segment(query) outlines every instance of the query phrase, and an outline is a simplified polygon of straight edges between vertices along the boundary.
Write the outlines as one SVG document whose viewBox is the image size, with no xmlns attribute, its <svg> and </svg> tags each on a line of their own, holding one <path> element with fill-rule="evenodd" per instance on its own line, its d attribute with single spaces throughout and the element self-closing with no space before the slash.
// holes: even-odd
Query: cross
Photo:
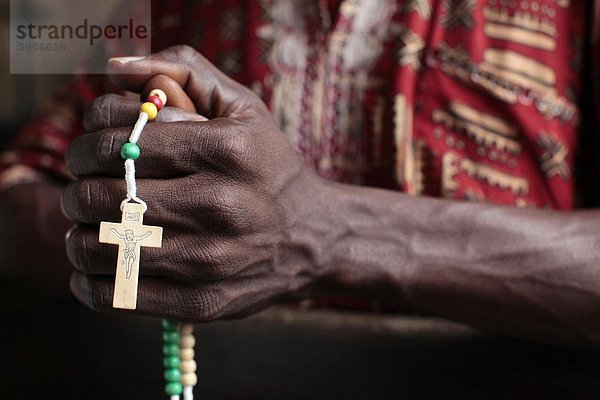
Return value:
<svg viewBox="0 0 600 400">
<path fill-rule="evenodd" d="M 136 203 L 124 203 L 121 223 L 101 222 L 98 242 L 119 245 L 118 261 L 116 272 L 113 302 L 113 308 L 127 309 L 132 310 L 136 309 L 140 256 L 140 247 L 152 247 L 159 248 L 162 244 L 162 227 L 148 226 L 142 224 L 144 212 L 143 205 Z"/>
</svg>

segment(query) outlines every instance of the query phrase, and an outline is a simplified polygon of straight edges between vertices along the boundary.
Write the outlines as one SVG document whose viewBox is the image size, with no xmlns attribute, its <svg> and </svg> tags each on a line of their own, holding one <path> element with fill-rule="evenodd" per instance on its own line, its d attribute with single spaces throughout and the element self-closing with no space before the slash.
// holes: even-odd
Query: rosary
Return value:
<svg viewBox="0 0 600 400">
<path fill-rule="evenodd" d="M 167 96 L 162 90 L 156 89 L 151 91 L 147 100 L 141 107 L 139 117 L 126 144 L 121 147 L 121 156 L 125 161 L 125 178 L 127 186 L 127 197 L 121 202 L 122 219 L 120 223 L 101 222 L 99 237 L 101 243 L 115 244 L 119 246 L 113 301 L 113 308 L 136 310 L 141 247 L 162 247 L 162 227 L 143 225 L 143 217 L 148 205 L 137 196 L 137 190 L 135 178 L 135 161 L 140 157 L 140 150 L 137 143 L 147 122 L 155 119 L 159 111 L 167 104 Z M 194 347 L 193 325 L 180 323 L 166 319 L 162 321 L 163 330 L 164 378 L 166 382 L 165 391 L 171 400 L 179 400 L 183 392 L 183 400 L 193 400 L 193 388 L 197 383 L 196 366 Z"/>
</svg>

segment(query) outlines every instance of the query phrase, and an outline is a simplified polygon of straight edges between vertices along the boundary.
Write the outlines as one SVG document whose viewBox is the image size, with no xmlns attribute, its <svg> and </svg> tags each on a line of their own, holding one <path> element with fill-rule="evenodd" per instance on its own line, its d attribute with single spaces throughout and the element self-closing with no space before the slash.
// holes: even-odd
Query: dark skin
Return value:
<svg viewBox="0 0 600 400">
<path fill-rule="evenodd" d="M 108 66 L 115 82 L 125 89 L 145 94 L 154 87 L 157 74 L 180 88 L 169 94 L 180 107 L 171 109 L 172 121 L 155 122 L 147 126 L 140 142 L 142 156 L 137 162 L 139 195 L 150 205 L 144 223 L 164 226 L 163 248 L 143 250 L 138 307 L 138 313 L 198 322 L 243 316 L 279 302 L 325 295 L 348 295 L 395 303 L 415 311 L 459 321 L 494 332 L 559 344 L 597 348 L 600 342 L 599 212 L 561 213 L 412 197 L 396 192 L 338 184 L 322 180 L 305 167 L 260 100 L 248 90 L 225 77 L 197 53 L 188 47 L 176 47 L 142 61 L 125 64 L 113 62 Z M 119 204 L 124 197 L 123 169 L 119 151 L 136 119 L 139 103 L 113 96 L 97 101 L 85 116 L 88 133 L 74 141 L 68 152 L 68 167 L 79 178 L 64 191 L 64 209 L 78 225 L 67 239 L 67 252 L 76 269 L 70 285 L 76 297 L 97 311 L 111 309 L 117 247 L 98 243 L 98 222 L 120 220 Z M 124 74 L 141 70 L 149 62 L 153 62 L 153 74 Z M 196 120 L 199 114 L 209 117 L 209 121 Z M 192 100 L 193 108 L 177 98 Z"/>
</svg>

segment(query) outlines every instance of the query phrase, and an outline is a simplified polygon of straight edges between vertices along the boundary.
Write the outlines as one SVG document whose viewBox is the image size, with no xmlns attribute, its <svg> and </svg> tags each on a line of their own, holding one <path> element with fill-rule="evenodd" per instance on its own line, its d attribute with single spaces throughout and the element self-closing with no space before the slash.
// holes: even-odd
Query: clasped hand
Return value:
<svg viewBox="0 0 600 400">
<path fill-rule="evenodd" d="M 137 309 L 141 313 L 198 322 L 245 315 L 275 302 L 298 296 L 317 281 L 320 273 L 313 239 L 293 230 L 311 214 L 311 204 L 318 199 L 322 181 L 306 169 L 284 134 L 278 129 L 266 107 L 251 91 L 222 74 L 193 49 L 184 46 L 172 48 L 143 60 L 125 63 L 113 61 L 108 64 L 111 80 L 124 89 L 144 94 L 163 82 L 173 107 L 164 107 L 156 121 L 147 125 L 139 143 L 142 154 L 136 162 L 138 194 L 149 206 L 144 223 L 164 227 L 163 247 L 159 249 L 142 249 Z M 63 197 L 64 209 L 76 225 L 67 237 L 67 253 L 76 270 L 71 281 L 72 290 L 79 299 L 94 309 L 111 308 L 117 247 L 98 242 L 98 224 L 102 221 L 120 221 L 119 205 L 125 196 L 124 171 L 119 149 L 126 141 L 139 112 L 139 102 L 108 94 L 94 101 L 85 114 L 85 134 L 73 141 L 68 151 L 67 164 L 72 174 L 79 178 L 68 186 Z M 151 64 L 152 74 L 144 73 Z"/>
</svg>

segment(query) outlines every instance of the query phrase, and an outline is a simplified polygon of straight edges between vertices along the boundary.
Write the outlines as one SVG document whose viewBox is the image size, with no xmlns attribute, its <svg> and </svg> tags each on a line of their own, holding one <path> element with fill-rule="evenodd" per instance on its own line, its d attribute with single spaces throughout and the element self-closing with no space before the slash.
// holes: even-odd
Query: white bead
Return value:
<svg viewBox="0 0 600 400">
<path fill-rule="evenodd" d="M 193 348 L 182 348 L 179 353 L 180 357 L 180 358 L 182 361 L 189 360 L 193 360 L 195 356 L 195 352 Z"/>
<path fill-rule="evenodd" d="M 189 335 L 193 333 L 194 327 L 194 326 L 190 324 L 186 324 L 182 323 L 180 326 L 180 333 L 182 336 L 185 335 Z"/>
<path fill-rule="evenodd" d="M 197 369 L 197 365 L 195 361 L 193 360 L 184 360 L 186 361 L 182 361 L 179 368 L 182 373 L 192 373 L 196 371 Z"/>
<path fill-rule="evenodd" d="M 181 348 L 193 348 L 195 345 L 195 337 L 192 335 L 182 335 L 179 340 L 179 344 Z"/>
<path fill-rule="evenodd" d="M 192 373 L 187 373 L 183 374 L 180 383 L 184 386 L 194 386 L 197 384 L 198 380 L 197 376 L 195 373 L 191 372 Z"/>
<path fill-rule="evenodd" d="M 167 96 L 165 92 L 159 89 L 155 89 L 150 92 L 148 97 L 154 96 L 158 96 L 162 102 L 164 107 L 165 106 L 167 105 Z"/>
</svg>

